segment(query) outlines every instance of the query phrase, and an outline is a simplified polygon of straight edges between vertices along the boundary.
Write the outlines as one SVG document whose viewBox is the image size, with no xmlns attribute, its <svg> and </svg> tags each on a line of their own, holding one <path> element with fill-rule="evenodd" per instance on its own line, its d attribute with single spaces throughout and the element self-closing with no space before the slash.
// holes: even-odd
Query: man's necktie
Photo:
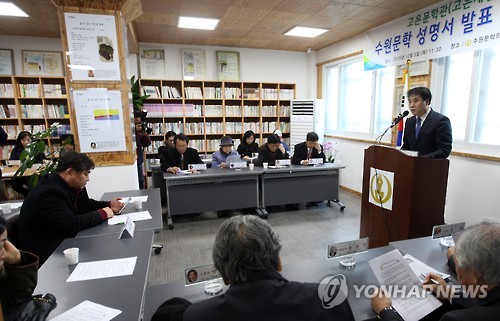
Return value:
<svg viewBox="0 0 500 321">
<path fill-rule="evenodd" d="M 416 120 L 415 138 L 417 138 L 420 130 L 421 128 L 421 122 L 423 120 L 419 117 L 417 117 Z"/>
<path fill-rule="evenodd" d="M 312 153 L 312 149 L 309 149 L 308 147 L 307 158 L 307 159 L 311 159 Z"/>
<path fill-rule="evenodd" d="M 181 165 L 180 163 L 181 170 L 185 170 L 187 169 L 187 165 L 184 158 L 184 156 L 182 153 L 181 158 Z"/>
</svg>

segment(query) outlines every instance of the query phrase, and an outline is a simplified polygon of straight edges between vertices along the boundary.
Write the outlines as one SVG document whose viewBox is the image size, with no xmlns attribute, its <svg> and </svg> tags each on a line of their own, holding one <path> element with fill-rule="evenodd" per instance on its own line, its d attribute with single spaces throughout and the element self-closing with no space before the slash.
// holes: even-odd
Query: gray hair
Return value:
<svg viewBox="0 0 500 321">
<path fill-rule="evenodd" d="M 232 284 L 247 282 L 249 275 L 252 271 L 277 270 L 279 266 L 279 254 L 281 247 L 278 236 L 267 222 L 257 217 L 248 215 L 244 216 L 240 215 L 232 217 L 224 222 L 220 227 L 216 237 L 213 249 L 213 257 L 214 265 L 224 278 Z"/>
<path fill-rule="evenodd" d="M 482 277 L 487 285 L 500 285 L 500 231 L 500 221 L 492 221 L 485 221 L 467 228 L 460 237 L 457 242 L 454 256 L 459 267 L 464 270 L 476 270 Z"/>
</svg>

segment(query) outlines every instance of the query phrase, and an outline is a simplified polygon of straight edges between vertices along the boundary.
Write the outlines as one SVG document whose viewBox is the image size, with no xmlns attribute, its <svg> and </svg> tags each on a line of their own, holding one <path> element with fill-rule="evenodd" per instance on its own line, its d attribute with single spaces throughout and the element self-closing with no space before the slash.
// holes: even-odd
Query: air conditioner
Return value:
<svg viewBox="0 0 500 321">
<path fill-rule="evenodd" d="M 319 142 L 323 142 L 324 137 L 325 125 L 324 100 L 318 99 L 304 99 L 302 100 L 292 100 L 292 104 L 290 126 L 290 147 L 293 151 L 294 145 L 305 141 L 307 133 L 314 131 L 319 135 Z"/>
</svg>

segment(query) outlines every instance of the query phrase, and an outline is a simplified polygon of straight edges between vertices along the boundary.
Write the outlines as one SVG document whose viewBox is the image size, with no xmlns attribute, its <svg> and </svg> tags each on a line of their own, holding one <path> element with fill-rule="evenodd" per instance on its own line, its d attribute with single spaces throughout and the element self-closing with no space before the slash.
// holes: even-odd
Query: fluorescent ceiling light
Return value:
<svg viewBox="0 0 500 321">
<path fill-rule="evenodd" d="M 0 15 L 7 16 L 27 17 L 29 16 L 17 6 L 10 2 L 0 2 Z"/>
<path fill-rule="evenodd" d="M 181 28 L 199 29 L 206 30 L 214 30 L 219 21 L 218 19 L 200 18 L 189 17 L 185 17 L 181 16 L 180 18 L 179 16 L 178 27 Z"/>
<path fill-rule="evenodd" d="M 306 37 L 313 38 L 324 33 L 328 31 L 328 29 L 313 28 L 296 26 L 284 34 L 288 36 L 293 36 Z"/>
</svg>

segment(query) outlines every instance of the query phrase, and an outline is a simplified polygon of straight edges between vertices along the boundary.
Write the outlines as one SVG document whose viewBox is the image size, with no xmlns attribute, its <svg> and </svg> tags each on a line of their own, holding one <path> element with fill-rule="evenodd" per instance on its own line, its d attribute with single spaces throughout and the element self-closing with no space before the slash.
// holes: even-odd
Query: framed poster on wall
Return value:
<svg viewBox="0 0 500 321">
<path fill-rule="evenodd" d="M 0 49 L 0 75 L 14 75 L 15 73 L 15 68 L 13 56 L 13 50 L 11 49 Z"/>
<path fill-rule="evenodd" d="M 139 60 L 140 72 L 140 77 L 144 79 L 167 79 L 166 66 L 165 50 L 160 48 L 140 48 Z"/>
<path fill-rule="evenodd" d="M 23 74 L 29 76 L 64 76 L 63 59 L 61 52 L 41 51 L 22 50 L 23 68 Z"/>
<path fill-rule="evenodd" d="M 216 63 L 218 80 L 229 81 L 239 81 L 240 77 L 240 71 L 239 52 L 217 51 L 216 56 L 217 61 Z"/>
<path fill-rule="evenodd" d="M 182 58 L 183 80 L 207 80 L 206 74 L 206 70 L 205 51 L 203 50 L 199 50 L 187 49 L 182 51 Z"/>
</svg>

